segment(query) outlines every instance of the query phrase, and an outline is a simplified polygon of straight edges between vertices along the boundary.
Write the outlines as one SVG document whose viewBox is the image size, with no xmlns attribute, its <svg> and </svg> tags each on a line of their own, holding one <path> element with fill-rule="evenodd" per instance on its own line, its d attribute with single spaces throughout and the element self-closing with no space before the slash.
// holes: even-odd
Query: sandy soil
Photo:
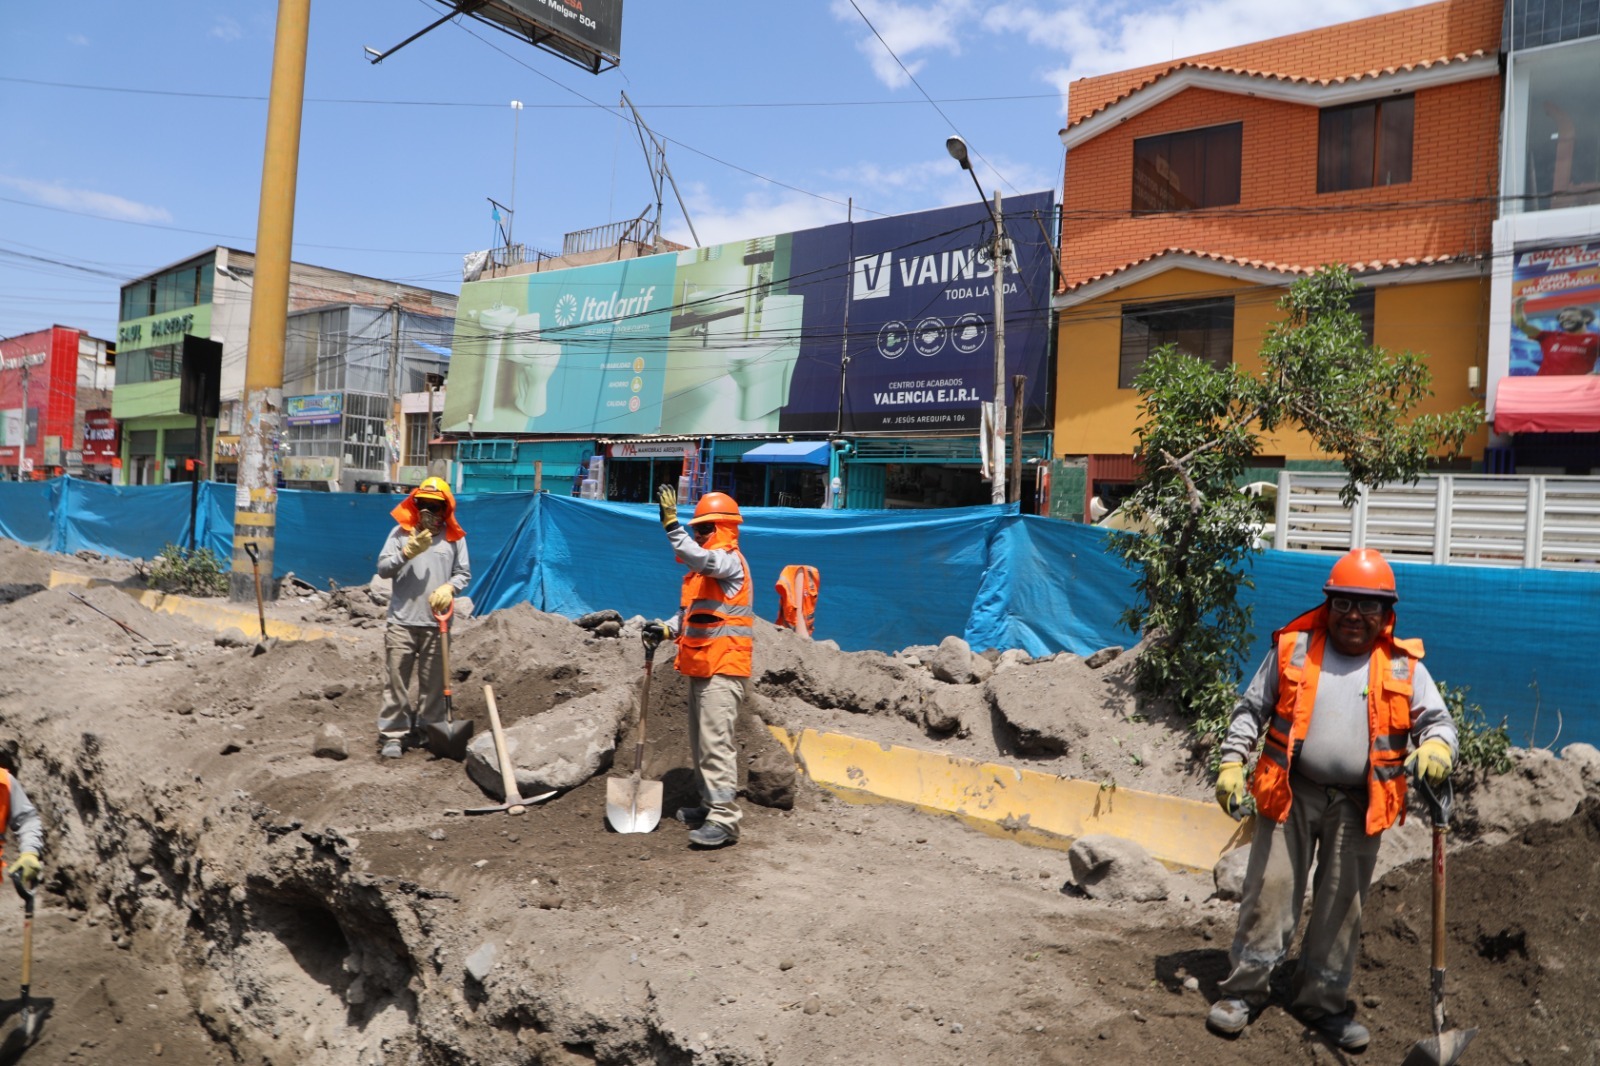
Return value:
<svg viewBox="0 0 1600 1066">
<path fill-rule="evenodd" d="M 1202 1019 L 1225 967 L 1236 906 L 1213 898 L 1210 875 L 1174 873 L 1166 902 L 1110 905 L 1077 892 L 1063 851 L 1032 848 L 895 806 L 849 804 L 807 785 L 789 812 L 747 805 L 743 842 L 716 853 L 690 851 L 683 826 L 667 818 L 653 834 L 620 836 L 606 830 L 601 777 L 520 816 L 462 817 L 461 810 L 488 802 L 457 764 L 414 751 L 398 762 L 379 760 L 373 738 L 382 652 L 370 602 L 358 593 L 285 598 L 271 612 L 338 628 L 345 636 L 251 652 L 181 618 L 147 612 L 114 587 L 78 593 L 140 631 L 136 639 L 62 590 L 45 590 L 51 565 L 118 581 L 125 563 L 49 557 L 0 542 L 0 622 L 13 651 L 0 678 L 0 737 L 20 742 L 23 780 L 45 814 L 49 838 L 34 938 L 32 995 L 47 1017 L 27 1063 L 559 1064 L 1086 1063 L 1346 1062 L 1346 1057 L 1275 1008 L 1236 1041 L 1208 1035 Z M 1600 776 L 1581 759 L 1520 752 L 1518 772 L 1463 789 L 1461 830 L 1452 834 L 1448 998 L 1453 1023 L 1482 1030 L 1467 1062 L 1600 1064 L 1600 907 Z M 1094 672 L 1074 661 L 1007 664 L 986 683 L 946 685 L 927 674 L 933 648 L 898 656 L 840 653 L 765 627 L 757 665 L 760 714 L 771 719 L 1204 799 L 1211 789 L 1172 724 L 1128 699 L 1115 663 Z M 457 709 L 487 729 L 481 683 L 492 682 L 507 723 L 605 687 L 639 684 L 638 641 L 598 637 L 565 620 L 520 608 L 460 626 L 456 638 Z M 1389 835 L 1353 993 L 1374 1037 L 1367 1059 L 1396 1062 L 1429 1028 L 1427 827 L 1416 817 Z M 656 663 L 647 774 L 668 782 L 668 810 L 689 794 L 681 677 Z M 1046 732 L 1070 739 L 1060 751 L 1027 742 L 982 693 L 1005 677 L 1023 698 L 1037 688 Z M 0 975 L 18 975 L 22 910 L 8 893 L 0 922 Z M 314 758 L 312 736 L 330 724 L 345 734 L 349 759 Z M 4 1014 L 0 1061 L 18 1061 L 14 991 Z M 741 729 L 747 757 L 765 742 L 754 720 Z M 957 705 L 959 725 L 927 708 Z"/>
</svg>

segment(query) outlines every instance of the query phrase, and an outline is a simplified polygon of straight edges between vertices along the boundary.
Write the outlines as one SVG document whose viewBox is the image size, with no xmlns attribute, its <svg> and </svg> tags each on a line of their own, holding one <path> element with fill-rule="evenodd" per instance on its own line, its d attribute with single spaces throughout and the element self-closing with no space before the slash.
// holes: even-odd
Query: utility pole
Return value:
<svg viewBox="0 0 1600 1066">
<path fill-rule="evenodd" d="M 1004 470 L 1004 459 L 1006 442 L 1005 361 L 1005 331 L 1004 272 L 1006 257 L 1002 207 L 1002 193 L 997 187 L 993 194 L 993 213 L 994 237 L 991 258 L 993 268 L 992 285 L 994 293 L 994 430 L 991 450 L 992 502 L 998 504 L 1006 503 L 1006 488 Z"/>
<path fill-rule="evenodd" d="M 28 399 L 31 364 L 24 358 L 21 369 L 22 440 L 18 455 L 17 478 L 20 483 L 23 479 L 23 472 L 29 441 Z"/>
<path fill-rule="evenodd" d="M 245 601 L 254 595 L 248 546 L 258 551 L 264 575 L 263 596 L 276 599 L 278 585 L 274 577 L 277 487 L 284 420 L 282 383 L 297 173 L 311 0 L 279 0 L 259 205 L 255 276 L 249 324 L 238 484 L 235 499 L 233 561 L 229 591 L 230 601 Z"/>
<path fill-rule="evenodd" d="M 1026 380 L 1026 376 L 1021 374 L 1013 376 L 1013 406 L 1012 455 L 1010 479 L 1010 500 L 1021 501 L 1021 485 L 1023 418 L 1023 402 Z"/>
</svg>

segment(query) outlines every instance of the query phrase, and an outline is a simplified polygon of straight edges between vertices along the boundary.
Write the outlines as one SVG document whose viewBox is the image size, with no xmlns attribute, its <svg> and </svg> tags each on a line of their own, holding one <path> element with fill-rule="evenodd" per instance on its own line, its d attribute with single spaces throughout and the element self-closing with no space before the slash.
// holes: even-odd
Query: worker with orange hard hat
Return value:
<svg viewBox="0 0 1600 1066">
<path fill-rule="evenodd" d="M 689 843 L 700 848 L 716 848 L 738 842 L 741 813 L 737 803 L 737 750 L 734 725 L 744 704 L 752 665 L 753 587 L 747 562 L 738 547 L 738 527 L 744 521 L 737 502 L 726 493 L 710 492 L 700 498 L 686 530 L 677 517 L 677 494 L 671 486 L 662 485 L 657 495 L 661 521 L 678 559 L 688 567 L 680 595 L 680 611 L 670 620 L 647 623 L 643 638 L 651 647 L 665 640 L 677 640 L 676 669 L 690 680 L 689 736 L 702 806 L 678 810 L 676 817 L 690 826 Z"/>
<path fill-rule="evenodd" d="M 1260 741 L 1261 749 L 1248 785 L 1257 813 L 1236 934 L 1229 953 L 1232 969 L 1206 1019 L 1212 1029 L 1229 1036 L 1243 1030 L 1267 1004 L 1272 970 L 1285 959 L 1296 927 L 1313 861 L 1312 902 L 1288 1010 L 1346 1052 L 1365 1049 L 1371 1035 L 1355 1018 L 1347 995 L 1359 949 L 1362 907 L 1373 875 L 1382 834 L 1405 810 L 1408 772 L 1434 786 L 1447 780 L 1457 753 L 1457 733 L 1449 711 L 1424 664 L 1422 641 L 1394 636 L 1394 606 L 1398 600 L 1394 571 L 1376 549 L 1352 549 L 1335 563 L 1324 588 L 1325 602 L 1274 633 L 1272 648 L 1238 703 L 1222 746 L 1216 796 L 1223 809 L 1237 816 L 1246 803 L 1246 760 Z"/>
</svg>

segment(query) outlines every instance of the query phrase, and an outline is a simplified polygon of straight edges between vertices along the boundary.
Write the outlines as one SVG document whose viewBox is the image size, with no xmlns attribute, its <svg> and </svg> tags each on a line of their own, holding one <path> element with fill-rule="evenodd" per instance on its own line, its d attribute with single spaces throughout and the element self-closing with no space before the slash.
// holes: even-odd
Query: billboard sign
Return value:
<svg viewBox="0 0 1600 1066">
<path fill-rule="evenodd" d="M 460 0 L 443 0 L 462 12 L 483 20 L 597 73 L 620 62 L 622 0 L 489 0 L 485 3 L 470 4 Z"/>
<path fill-rule="evenodd" d="M 461 287 L 443 428 L 446 432 L 696 436 L 804 432 L 976 432 L 981 402 L 994 398 L 994 270 L 987 250 L 992 234 L 987 204 L 973 204 L 595 265 L 468 283 Z M 1006 319 L 1006 379 L 1026 374 L 1024 426 L 1044 426 L 1052 250 L 1046 238 L 1053 208 L 1052 194 L 1036 192 L 1006 202 L 1011 253 L 1002 271 Z"/>
<path fill-rule="evenodd" d="M 287 425 L 328 425 L 340 422 L 342 414 L 342 393 L 334 392 L 288 397 L 284 400 Z"/>
<path fill-rule="evenodd" d="M 120 454 L 120 427 L 108 408 L 85 411 L 83 437 L 83 462 L 90 464 L 107 464 Z"/>
<path fill-rule="evenodd" d="M 1568 377 L 1596 373 L 1600 351 L 1600 257 L 1600 242 L 1581 245 L 1519 252 L 1516 256 L 1512 281 L 1513 319 L 1510 364 L 1511 376 Z"/>
</svg>

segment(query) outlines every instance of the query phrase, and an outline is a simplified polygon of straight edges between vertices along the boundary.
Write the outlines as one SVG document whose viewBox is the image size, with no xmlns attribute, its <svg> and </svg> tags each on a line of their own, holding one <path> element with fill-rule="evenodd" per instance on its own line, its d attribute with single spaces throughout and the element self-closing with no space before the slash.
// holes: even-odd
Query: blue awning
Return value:
<svg viewBox="0 0 1600 1066">
<path fill-rule="evenodd" d="M 810 441 L 806 442 L 778 442 L 761 444 L 747 452 L 735 461 L 758 463 L 828 466 L 830 445 L 827 441 Z"/>
</svg>

